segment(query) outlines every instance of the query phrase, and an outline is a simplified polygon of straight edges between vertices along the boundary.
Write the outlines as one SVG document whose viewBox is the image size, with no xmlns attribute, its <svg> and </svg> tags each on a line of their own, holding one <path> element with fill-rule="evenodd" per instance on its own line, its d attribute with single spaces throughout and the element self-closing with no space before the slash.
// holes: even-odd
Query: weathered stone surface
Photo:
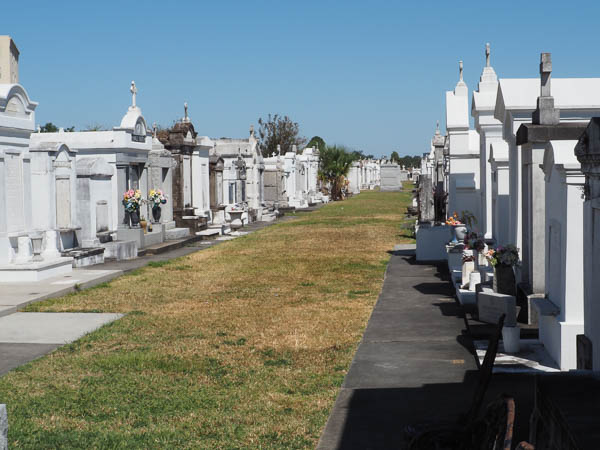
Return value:
<svg viewBox="0 0 600 450">
<path fill-rule="evenodd" d="M 487 292 L 481 292 L 477 294 L 478 317 L 480 321 L 496 324 L 502 314 L 506 315 L 504 324 L 508 327 L 512 327 L 516 326 L 516 301 L 514 296 Z"/>
</svg>

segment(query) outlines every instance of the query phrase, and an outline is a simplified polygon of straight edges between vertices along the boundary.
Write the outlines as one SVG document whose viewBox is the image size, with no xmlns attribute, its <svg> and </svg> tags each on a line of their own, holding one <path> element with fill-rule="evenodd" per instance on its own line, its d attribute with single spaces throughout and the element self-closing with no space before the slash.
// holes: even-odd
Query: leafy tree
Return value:
<svg viewBox="0 0 600 450">
<path fill-rule="evenodd" d="M 330 192 L 332 200 L 339 200 L 343 199 L 342 189 L 347 185 L 346 179 L 352 163 L 356 160 L 355 153 L 348 151 L 344 146 L 333 146 L 327 146 L 320 151 L 320 162 L 319 177 L 324 183 L 328 183 L 330 187 Z"/>
<path fill-rule="evenodd" d="M 40 132 L 45 133 L 52 133 L 57 132 L 59 131 L 59 127 L 50 122 L 49 122 L 44 125 L 40 127 Z M 72 127 L 64 128 L 65 133 L 66 132 L 74 132 L 76 127 L 72 126 Z"/>
<path fill-rule="evenodd" d="M 320 137 L 318 136 L 314 136 L 309 142 L 306 146 L 307 147 L 315 147 L 320 150 L 326 148 L 326 144 L 324 140 Z"/>
<path fill-rule="evenodd" d="M 400 162 L 400 158 L 399 154 L 395 151 L 391 152 L 390 161 L 398 163 Z"/>
<path fill-rule="evenodd" d="M 50 122 L 49 122 L 44 125 L 40 127 L 40 132 L 44 133 L 48 132 L 49 133 L 58 132 L 59 130 L 59 128 L 57 126 Z"/>
<path fill-rule="evenodd" d="M 265 121 L 261 118 L 258 119 L 259 128 L 258 133 L 258 144 L 263 156 L 267 157 L 276 152 L 279 144 L 283 153 L 293 151 L 293 146 L 302 147 L 307 140 L 299 135 L 299 127 L 298 123 L 294 122 L 287 116 L 280 116 L 277 114 L 273 115 L 269 114 Z"/>
</svg>

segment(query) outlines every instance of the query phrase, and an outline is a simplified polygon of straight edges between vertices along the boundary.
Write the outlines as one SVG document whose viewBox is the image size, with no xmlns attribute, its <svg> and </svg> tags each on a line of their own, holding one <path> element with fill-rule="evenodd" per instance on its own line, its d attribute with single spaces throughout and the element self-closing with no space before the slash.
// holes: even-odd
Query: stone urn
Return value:
<svg viewBox="0 0 600 450">
<path fill-rule="evenodd" d="M 494 267 L 493 288 L 494 292 L 509 295 L 516 296 L 516 284 L 514 271 L 512 266 L 504 264 L 496 264 Z"/>
<path fill-rule="evenodd" d="M 154 223 L 159 223 L 161 218 L 161 207 L 159 204 L 155 204 L 152 208 L 152 215 Z"/>
<path fill-rule="evenodd" d="M 242 228 L 243 224 L 241 217 L 242 217 L 243 211 L 229 211 L 230 219 L 231 217 L 230 227 L 234 230 L 236 230 Z"/>
<path fill-rule="evenodd" d="M 129 212 L 129 213 L 131 224 L 131 228 L 138 228 L 140 225 L 140 221 L 139 210 L 137 209 L 135 210 Z"/>
</svg>

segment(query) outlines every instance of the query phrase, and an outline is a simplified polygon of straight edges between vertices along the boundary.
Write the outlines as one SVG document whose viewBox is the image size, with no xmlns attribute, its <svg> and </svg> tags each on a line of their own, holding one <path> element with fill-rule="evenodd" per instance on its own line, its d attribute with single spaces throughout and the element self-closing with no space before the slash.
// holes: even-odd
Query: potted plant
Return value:
<svg viewBox="0 0 600 450">
<path fill-rule="evenodd" d="M 499 246 L 495 249 L 490 249 L 487 253 L 486 257 L 494 269 L 493 287 L 495 292 L 508 295 L 516 295 L 516 285 L 513 267 L 519 264 L 519 249 L 513 245 Z"/>
<path fill-rule="evenodd" d="M 140 190 L 130 189 L 124 193 L 122 203 L 125 207 L 126 215 L 129 215 L 131 222 L 131 227 L 139 227 L 139 210 L 142 199 Z"/>
<path fill-rule="evenodd" d="M 155 223 L 159 223 L 161 216 L 161 205 L 166 204 L 167 199 L 162 190 L 160 189 L 151 189 L 148 197 L 148 201 L 151 205 L 153 219 Z"/>
</svg>

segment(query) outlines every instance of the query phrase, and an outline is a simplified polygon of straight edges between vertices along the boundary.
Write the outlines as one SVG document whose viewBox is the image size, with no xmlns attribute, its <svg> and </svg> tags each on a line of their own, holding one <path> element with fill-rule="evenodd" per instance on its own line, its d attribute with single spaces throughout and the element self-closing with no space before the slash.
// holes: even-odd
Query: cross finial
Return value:
<svg viewBox="0 0 600 450">
<path fill-rule="evenodd" d="M 131 84 L 130 91 L 132 95 L 132 108 L 136 108 L 136 101 L 137 89 L 135 83 L 135 81 L 132 81 Z"/>
<path fill-rule="evenodd" d="M 551 96 L 551 76 L 552 68 L 551 53 L 541 53 L 540 69 L 541 85 L 541 97 L 547 97 Z"/>
<path fill-rule="evenodd" d="M 486 67 L 490 67 L 490 52 L 491 54 L 490 44 L 488 43 L 486 43 L 485 53 L 486 55 Z"/>
<path fill-rule="evenodd" d="M 459 81 L 462 82 L 463 80 L 463 60 L 459 61 Z"/>
<path fill-rule="evenodd" d="M 184 122 L 189 122 L 188 111 L 188 103 L 186 102 L 184 102 Z"/>
</svg>

